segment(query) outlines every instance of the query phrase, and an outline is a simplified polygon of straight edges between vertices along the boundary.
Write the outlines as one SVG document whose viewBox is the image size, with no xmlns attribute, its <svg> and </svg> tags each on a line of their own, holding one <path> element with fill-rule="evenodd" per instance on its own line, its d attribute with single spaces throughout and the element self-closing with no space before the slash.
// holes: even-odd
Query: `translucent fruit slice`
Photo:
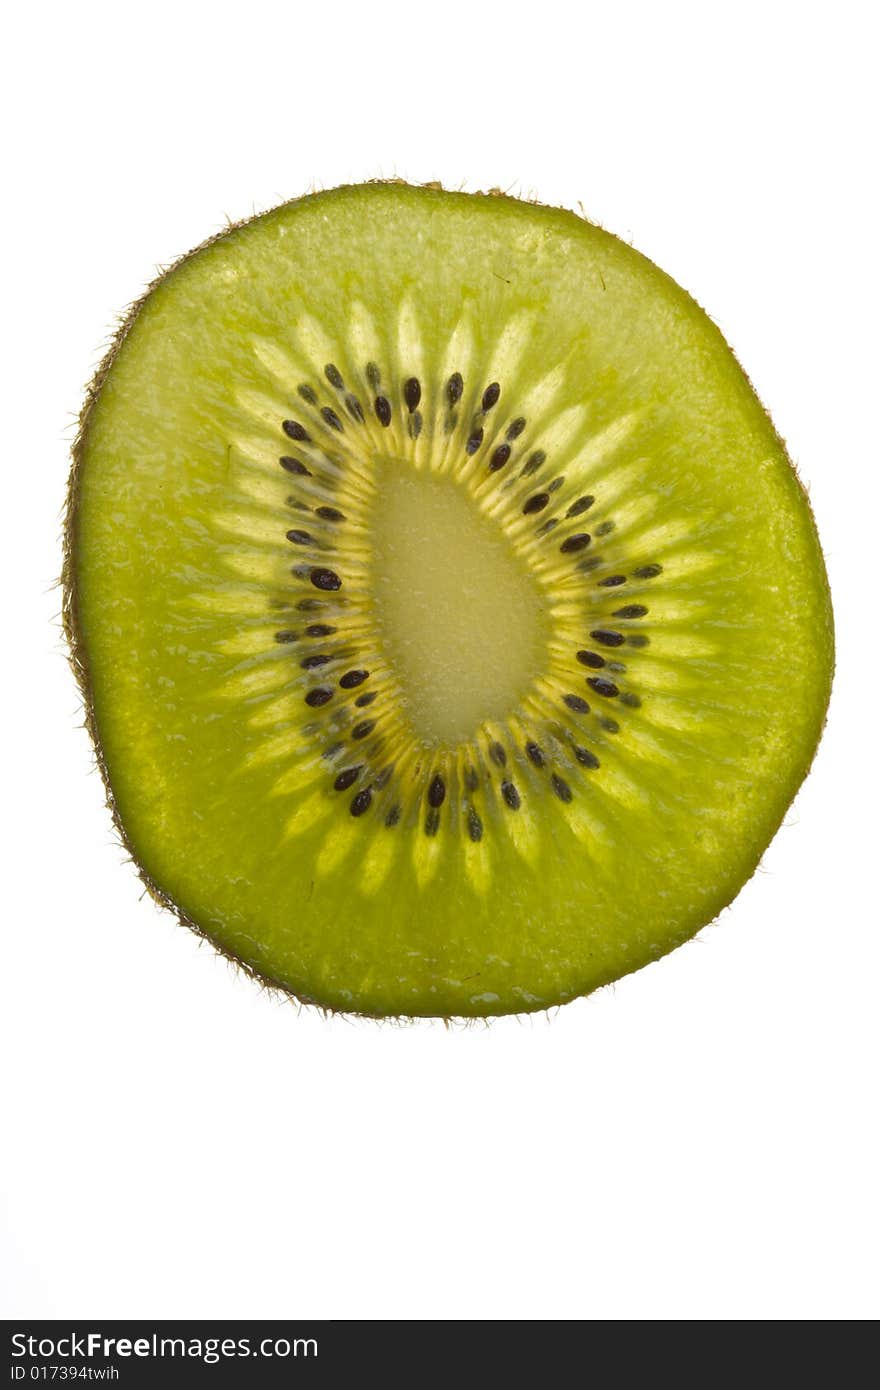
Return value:
<svg viewBox="0 0 880 1390">
<path fill-rule="evenodd" d="M 664 954 L 715 916 L 751 874 L 809 765 L 824 721 L 833 658 L 826 578 L 810 510 L 781 443 L 719 332 L 683 290 L 627 245 L 570 214 L 507 199 L 376 184 L 311 196 L 238 227 L 187 257 L 153 287 L 128 320 L 88 400 L 71 488 L 67 578 L 69 628 L 120 828 L 151 889 L 192 925 L 264 978 L 328 1007 L 378 1014 L 483 1015 L 542 1008 L 584 993 Z"/>
</svg>

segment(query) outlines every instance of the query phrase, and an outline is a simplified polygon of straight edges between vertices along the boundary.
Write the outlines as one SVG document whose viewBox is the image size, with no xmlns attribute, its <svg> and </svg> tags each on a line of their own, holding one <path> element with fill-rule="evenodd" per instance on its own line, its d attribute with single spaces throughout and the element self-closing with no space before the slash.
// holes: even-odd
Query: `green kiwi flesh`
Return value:
<svg viewBox="0 0 880 1390">
<path fill-rule="evenodd" d="M 127 320 L 86 401 L 70 489 L 65 582 L 68 629 L 117 823 L 149 887 L 188 923 L 260 977 L 327 1008 L 377 1015 L 481 1016 L 539 1009 L 572 999 L 664 955 L 716 916 L 753 872 L 812 760 L 826 711 L 832 668 L 832 623 L 826 577 L 810 508 L 780 440 L 721 334 L 683 289 L 625 243 L 570 213 L 514 200 L 391 183 L 347 187 L 293 201 L 209 241 L 157 281 Z"/>
</svg>

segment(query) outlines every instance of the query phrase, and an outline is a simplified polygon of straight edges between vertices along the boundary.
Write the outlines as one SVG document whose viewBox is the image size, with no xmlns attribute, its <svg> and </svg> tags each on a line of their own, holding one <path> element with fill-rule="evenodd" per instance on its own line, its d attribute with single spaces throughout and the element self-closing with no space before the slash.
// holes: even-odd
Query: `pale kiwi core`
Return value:
<svg viewBox="0 0 880 1390">
<path fill-rule="evenodd" d="M 546 667 L 550 630 L 547 600 L 526 563 L 493 519 L 482 514 L 468 495 L 450 477 L 414 470 L 396 460 L 377 460 L 381 506 L 375 506 L 372 525 L 374 559 L 373 578 L 378 629 L 389 667 L 396 672 L 401 702 L 416 738 L 426 745 L 454 746 L 471 740 L 484 720 L 504 720 L 521 702 L 535 678 Z M 382 486 L 382 474 L 394 470 L 393 485 Z"/>
<path fill-rule="evenodd" d="M 131 316 L 89 394 L 73 472 L 67 533 L 66 621 L 117 823 L 151 891 L 187 923 L 261 978 L 322 1007 L 372 1015 L 484 1016 L 542 1009 L 573 999 L 663 956 L 715 918 L 753 872 L 813 759 L 827 706 L 834 648 L 827 581 L 811 511 L 781 441 L 718 329 L 680 287 L 625 243 L 569 213 L 511 200 L 376 183 L 309 196 L 223 234 L 163 275 Z"/>
</svg>

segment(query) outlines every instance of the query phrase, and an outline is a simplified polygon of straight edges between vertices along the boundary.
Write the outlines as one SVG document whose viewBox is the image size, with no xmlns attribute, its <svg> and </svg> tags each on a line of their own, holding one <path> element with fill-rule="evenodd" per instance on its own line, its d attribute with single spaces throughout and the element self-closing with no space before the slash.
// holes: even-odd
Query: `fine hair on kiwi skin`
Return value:
<svg viewBox="0 0 880 1390">
<path fill-rule="evenodd" d="M 148 891 L 155 900 L 175 913 L 180 922 L 204 938 L 253 978 L 303 1003 L 316 1005 L 322 1009 L 374 1017 L 391 1017 L 386 1009 L 375 1010 L 355 1006 L 342 1008 L 323 997 L 314 997 L 229 949 L 186 911 L 149 872 L 141 861 L 117 806 L 95 710 L 87 644 L 83 641 L 77 585 L 73 558 L 77 543 L 80 509 L 80 487 L 85 444 L 92 414 L 105 382 L 132 327 L 156 288 L 189 261 L 253 220 L 249 218 L 229 226 L 161 273 L 126 315 L 87 393 L 73 450 L 73 462 L 68 493 L 63 575 L 64 597 L 64 624 L 70 649 L 71 663 L 82 693 L 86 720 L 107 791 L 108 802 L 118 834 L 136 866 Z M 599 638 L 600 652 L 583 651 L 584 677 L 601 686 L 608 676 L 596 675 L 597 670 L 615 655 L 613 648 L 606 653 Z M 496 189 L 484 197 L 506 198 Z M 626 612 L 627 607 L 634 609 L 640 605 L 621 605 L 617 612 Z M 578 694 L 572 698 L 586 705 L 585 697 Z M 397 1016 L 411 1018 L 404 1007 Z M 642 567 L 646 573 L 653 567 L 649 563 Z M 278 641 L 282 640 L 283 629 L 279 629 Z M 593 657 L 597 663 L 595 671 L 591 665 Z M 448 1017 L 443 1010 L 435 1016 Z M 390 181 L 405 187 L 401 181 Z"/>
</svg>

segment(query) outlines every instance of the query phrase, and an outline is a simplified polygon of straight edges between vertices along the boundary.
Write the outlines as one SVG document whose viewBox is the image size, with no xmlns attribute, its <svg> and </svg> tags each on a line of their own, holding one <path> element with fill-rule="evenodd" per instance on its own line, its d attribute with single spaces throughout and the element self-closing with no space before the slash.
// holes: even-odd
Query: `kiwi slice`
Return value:
<svg viewBox="0 0 880 1390">
<path fill-rule="evenodd" d="M 832 668 L 832 627 L 826 576 L 809 505 L 780 440 L 719 331 L 686 293 L 629 245 L 570 213 L 504 197 L 372 183 L 308 196 L 227 231 L 163 274 L 129 316 L 86 401 L 70 491 L 66 577 L 68 628 L 117 822 L 148 886 L 189 924 L 262 978 L 324 1007 L 377 1015 L 487 1015 L 543 1008 L 583 994 L 661 956 L 715 917 L 751 874 L 809 766 L 823 725 Z"/>
</svg>

